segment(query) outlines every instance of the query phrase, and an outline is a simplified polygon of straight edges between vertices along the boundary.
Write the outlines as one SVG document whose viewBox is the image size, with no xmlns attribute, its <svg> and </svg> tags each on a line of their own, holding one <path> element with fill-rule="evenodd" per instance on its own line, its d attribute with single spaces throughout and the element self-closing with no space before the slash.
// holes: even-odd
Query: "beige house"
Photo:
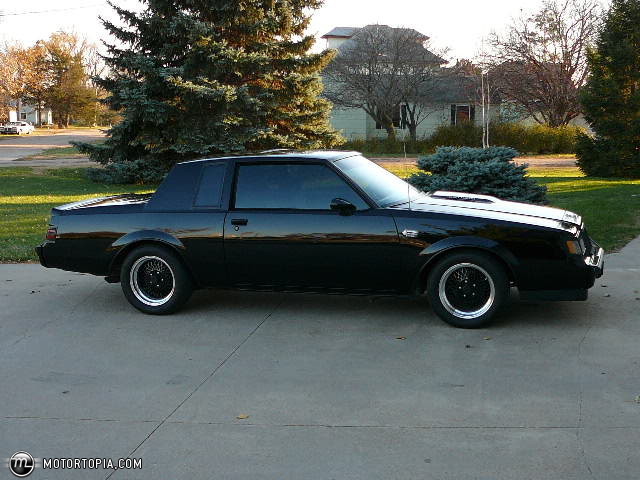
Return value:
<svg viewBox="0 0 640 480">
<path fill-rule="evenodd" d="M 454 125 L 465 122 L 473 122 L 482 126 L 482 106 L 478 100 L 474 85 L 477 79 L 468 77 L 458 76 L 454 80 L 445 82 L 443 86 L 438 89 L 438 94 L 434 96 L 434 103 L 428 107 L 429 114 L 420 124 L 417 129 L 417 138 L 428 138 L 440 125 Z M 387 138 L 387 131 L 362 109 L 358 108 L 344 108 L 334 107 L 331 116 L 331 125 L 349 140 L 359 139 Z M 337 27 L 321 37 L 326 41 L 327 48 L 336 49 L 339 55 L 343 45 L 351 39 L 361 29 L 354 27 Z M 401 105 L 394 118 L 397 138 L 409 137 L 409 132 L 406 126 L 406 106 Z M 498 106 L 493 106 L 492 117 L 498 113 Z M 447 71 L 446 67 L 440 65 L 443 73 Z"/>
<path fill-rule="evenodd" d="M 53 122 L 53 117 L 52 110 L 49 108 L 42 107 L 39 113 L 36 106 L 27 104 L 22 104 L 20 107 L 20 113 L 18 113 L 17 108 L 13 107 L 10 108 L 8 114 L 10 122 L 22 121 L 31 123 L 33 125 L 51 125 Z"/>
</svg>

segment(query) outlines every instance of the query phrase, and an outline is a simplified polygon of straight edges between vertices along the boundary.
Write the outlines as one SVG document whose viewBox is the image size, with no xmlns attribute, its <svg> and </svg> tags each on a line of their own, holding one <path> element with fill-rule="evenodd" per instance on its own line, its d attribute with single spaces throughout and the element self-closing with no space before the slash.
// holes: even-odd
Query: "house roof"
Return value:
<svg viewBox="0 0 640 480">
<path fill-rule="evenodd" d="M 349 38 L 360 29 L 357 27 L 335 27 L 329 32 L 322 36 L 321 38 Z"/>
<path fill-rule="evenodd" d="M 347 40 L 337 47 L 337 51 L 344 53 L 355 46 L 357 37 L 360 32 L 371 31 L 406 32 L 410 32 L 411 34 L 425 42 L 430 38 L 414 29 L 401 27 L 391 27 L 387 25 L 382 25 L 374 24 L 359 28 L 353 28 L 353 33 L 349 36 L 344 36 L 340 38 L 347 38 Z M 427 54 L 426 59 L 427 62 L 436 63 L 440 65 L 447 63 L 447 61 L 429 50 L 425 48 Z M 350 28 L 348 27 L 338 27 L 341 28 Z M 335 28 L 332 32 L 336 30 Z"/>
</svg>

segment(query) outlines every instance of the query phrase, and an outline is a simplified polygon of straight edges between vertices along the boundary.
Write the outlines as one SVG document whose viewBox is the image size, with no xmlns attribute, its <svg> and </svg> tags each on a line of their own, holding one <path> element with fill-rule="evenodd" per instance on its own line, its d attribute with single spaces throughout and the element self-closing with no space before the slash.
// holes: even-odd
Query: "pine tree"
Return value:
<svg viewBox="0 0 640 480">
<path fill-rule="evenodd" d="M 341 136 L 329 126 L 330 103 L 320 97 L 323 88 L 319 73 L 332 59 L 333 52 L 308 53 L 314 42 L 314 37 L 303 35 L 309 22 L 308 10 L 320 8 L 323 0 L 143 0 L 145 7 L 141 13 L 134 13 L 111 4 L 127 27 L 104 21 L 105 28 L 124 46 L 108 45 L 107 63 L 114 73 L 99 84 L 110 93 L 105 103 L 122 114 L 124 120 L 109 131 L 106 142 L 100 145 L 80 144 L 79 149 L 108 168 L 94 170 L 93 177 L 115 182 L 159 180 L 176 162 L 211 155 L 274 148 L 320 148 L 339 144 Z"/>
<path fill-rule="evenodd" d="M 613 0 L 595 48 L 589 55 L 591 74 L 582 96 L 582 101 L 586 117 L 595 133 L 595 137 L 580 136 L 577 149 L 579 166 L 588 175 L 636 178 L 640 176 L 640 0 Z"/>
</svg>

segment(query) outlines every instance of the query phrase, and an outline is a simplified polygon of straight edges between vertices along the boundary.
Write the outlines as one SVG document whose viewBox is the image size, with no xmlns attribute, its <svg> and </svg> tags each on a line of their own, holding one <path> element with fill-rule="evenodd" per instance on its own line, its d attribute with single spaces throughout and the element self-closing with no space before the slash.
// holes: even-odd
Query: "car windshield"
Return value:
<svg viewBox="0 0 640 480">
<path fill-rule="evenodd" d="M 424 194 L 390 172 L 371 161 L 361 156 L 354 156 L 334 162 L 336 166 L 356 184 L 381 207 L 386 207 L 403 204 L 417 199 Z"/>
</svg>

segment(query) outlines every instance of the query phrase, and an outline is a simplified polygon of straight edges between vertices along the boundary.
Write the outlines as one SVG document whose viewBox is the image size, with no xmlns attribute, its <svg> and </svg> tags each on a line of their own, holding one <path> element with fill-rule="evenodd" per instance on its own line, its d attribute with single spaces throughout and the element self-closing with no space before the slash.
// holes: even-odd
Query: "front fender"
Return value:
<svg viewBox="0 0 640 480">
<path fill-rule="evenodd" d="M 427 258 L 420 273 L 431 264 L 444 253 L 450 250 L 462 248 L 471 248 L 483 250 L 492 253 L 501 259 L 508 267 L 510 276 L 514 277 L 520 263 L 513 253 L 508 249 L 494 240 L 481 237 L 467 236 L 455 236 L 440 240 L 432 244 L 421 251 L 419 255 Z"/>
</svg>

